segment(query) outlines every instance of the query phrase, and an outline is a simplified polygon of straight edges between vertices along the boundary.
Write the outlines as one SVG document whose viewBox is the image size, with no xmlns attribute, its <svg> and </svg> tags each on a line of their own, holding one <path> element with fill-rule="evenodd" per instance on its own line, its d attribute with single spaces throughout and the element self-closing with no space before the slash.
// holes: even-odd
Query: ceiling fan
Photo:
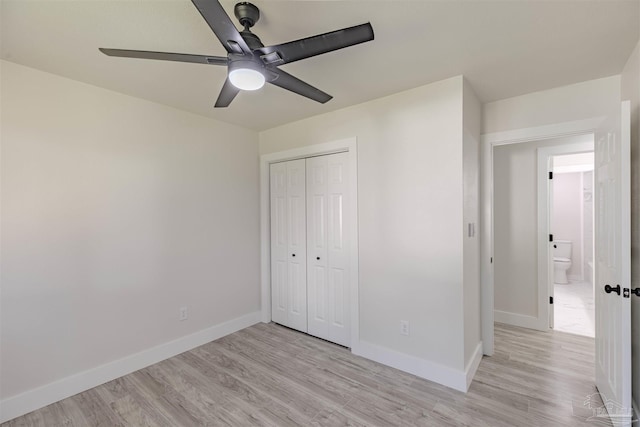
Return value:
<svg viewBox="0 0 640 427">
<path fill-rule="evenodd" d="M 257 35 L 251 32 L 250 28 L 259 20 L 260 14 L 259 9 L 253 4 L 246 2 L 237 3 L 234 8 L 234 14 L 244 29 L 239 32 L 217 0 L 191 0 L 228 53 L 226 57 L 147 51 L 99 48 L 102 53 L 111 56 L 174 61 L 228 66 L 228 74 L 214 107 L 227 107 L 241 90 L 257 90 L 267 82 L 321 103 L 326 103 L 332 96 L 281 70 L 278 66 L 369 41 L 374 39 L 372 26 L 368 23 L 326 33 L 273 46 L 264 46 Z"/>
</svg>

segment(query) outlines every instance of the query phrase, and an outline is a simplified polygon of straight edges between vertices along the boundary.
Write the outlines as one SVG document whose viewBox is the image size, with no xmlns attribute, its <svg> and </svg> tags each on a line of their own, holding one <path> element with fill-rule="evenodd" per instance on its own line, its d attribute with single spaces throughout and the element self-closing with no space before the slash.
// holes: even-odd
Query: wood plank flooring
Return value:
<svg viewBox="0 0 640 427">
<path fill-rule="evenodd" d="M 496 354 L 484 358 L 468 393 L 464 394 L 351 354 L 348 350 L 274 324 L 258 324 L 251 327 L 5 423 L 1 427 L 34 426 L 234 426 L 578 426 L 611 425 L 601 419 L 591 419 L 594 411 L 584 404 L 596 390 L 593 384 L 594 360 L 593 339 L 559 332 L 544 333 L 500 324 L 496 324 Z M 592 408 L 602 404 L 597 399 L 591 402 Z"/>
</svg>

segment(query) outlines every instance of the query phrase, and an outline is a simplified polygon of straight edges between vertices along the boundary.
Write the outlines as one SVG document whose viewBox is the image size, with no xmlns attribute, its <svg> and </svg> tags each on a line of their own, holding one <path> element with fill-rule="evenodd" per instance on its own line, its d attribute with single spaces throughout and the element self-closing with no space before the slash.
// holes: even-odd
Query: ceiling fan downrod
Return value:
<svg viewBox="0 0 640 427">
<path fill-rule="evenodd" d="M 260 17 L 260 13 L 257 7 L 251 3 L 247 2 L 238 2 L 234 7 L 234 14 L 242 26 L 244 27 L 245 31 L 250 31 L 249 29 L 254 26 Z"/>
</svg>

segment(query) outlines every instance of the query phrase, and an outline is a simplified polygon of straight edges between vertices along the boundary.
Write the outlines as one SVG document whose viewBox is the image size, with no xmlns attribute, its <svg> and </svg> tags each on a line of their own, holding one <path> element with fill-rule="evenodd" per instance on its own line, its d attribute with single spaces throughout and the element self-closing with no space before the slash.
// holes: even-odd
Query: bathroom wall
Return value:
<svg viewBox="0 0 640 427">
<path fill-rule="evenodd" d="M 566 272 L 570 281 L 579 281 L 583 280 L 583 225 L 583 202 L 582 197 L 583 187 L 582 172 L 560 173 L 555 172 L 553 182 L 553 208 L 551 224 L 551 231 L 555 240 L 570 240 L 572 244 L 571 268 Z"/>
<path fill-rule="evenodd" d="M 584 281 L 592 283 L 593 268 L 590 264 L 593 260 L 593 200 L 592 196 L 593 180 L 593 171 L 561 172 L 555 171 L 554 178 L 554 197 L 551 227 L 555 240 L 569 240 L 573 242 L 572 251 L 572 266 L 567 273 L 570 281 Z M 573 156 L 561 156 L 554 159 Z M 581 169 L 587 165 L 580 165 Z"/>
</svg>

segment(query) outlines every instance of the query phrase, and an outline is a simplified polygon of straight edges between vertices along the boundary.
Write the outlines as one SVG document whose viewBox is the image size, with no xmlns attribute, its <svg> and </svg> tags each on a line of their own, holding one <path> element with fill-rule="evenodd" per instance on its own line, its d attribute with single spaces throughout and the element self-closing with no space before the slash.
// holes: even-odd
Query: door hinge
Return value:
<svg viewBox="0 0 640 427">
<path fill-rule="evenodd" d="M 549 234 L 549 242 L 553 242 L 553 234 Z"/>
<path fill-rule="evenodd" d="M 551 179 L 549 180 L 553 179 L 553 173 L 554 172 L 550 171 L 548 173 L 548 179 Z"/>
<path fill-rule="evenodd" d="M 623 288 L 623 297 L 626 298 L 630 298 L 630 289 L 628 288 Z"/>
<path fill-rule="evenodd" d="M 549 299 L 549 303 L 552 304 L 554 303 L 553 296 L 550 296 Z"/>
</svg>

